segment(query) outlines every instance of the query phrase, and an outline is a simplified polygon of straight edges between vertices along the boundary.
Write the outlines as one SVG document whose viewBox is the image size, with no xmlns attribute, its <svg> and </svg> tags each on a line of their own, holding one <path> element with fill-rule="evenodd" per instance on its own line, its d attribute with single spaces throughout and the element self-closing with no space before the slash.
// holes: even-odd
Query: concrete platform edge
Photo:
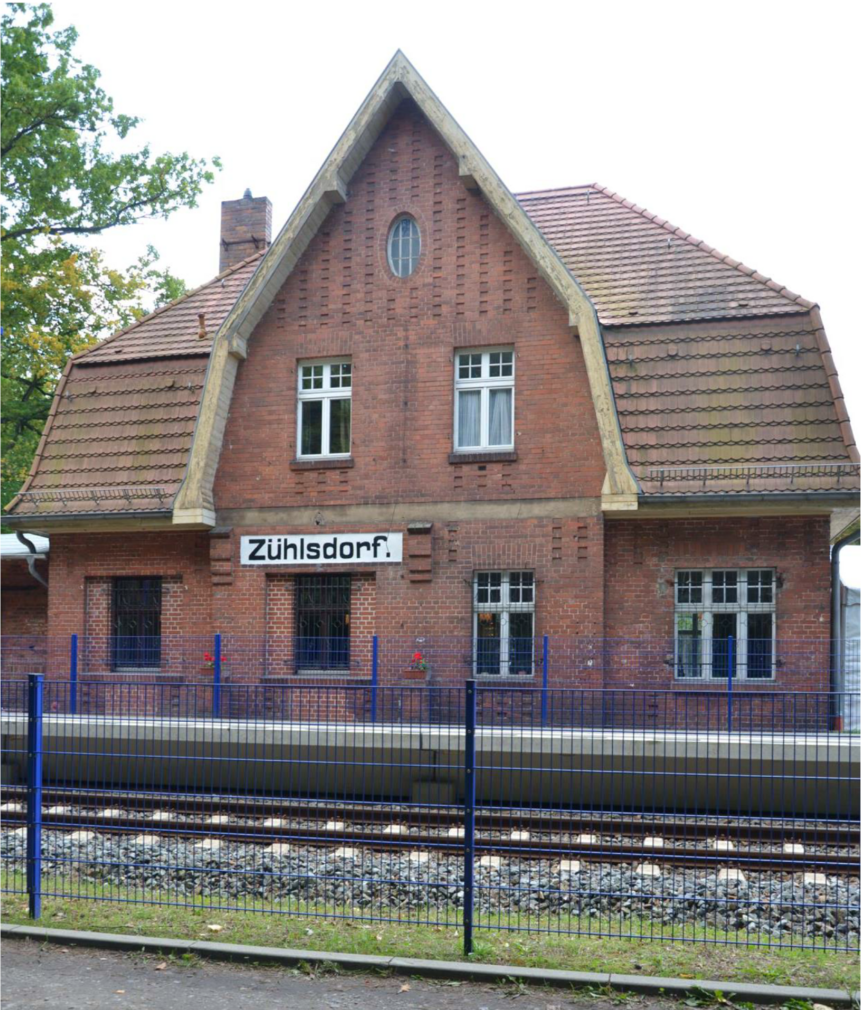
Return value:
<svg viewBox="0 0 861 1010">
<path fill-rule="evenodd" d="M 617 989 L 653 995 L 684 996 L 694 990 L 720 993 L 757 1004 L 780 1004 L 790 1000 L 804 1000 L 842 1007 L 853 1007 L 858 1001 L 846 990 L 756 984 L 604 973 L 581 972 L 462 962 L 454 962 L 257 946 L 59 929 L 0 923 L 0 938 L 25 939 L 67 945 L 80 945 L 127 952 L 190 953 L 221 960 L 267 961 L 292 966 L 302 962 L 309 964 L 330 963 L 351 970 L 391 970 L 398 974 L 437 977 L 480 982 L 513 981 L 558 987 L 610 986 Z"/>
</svg>

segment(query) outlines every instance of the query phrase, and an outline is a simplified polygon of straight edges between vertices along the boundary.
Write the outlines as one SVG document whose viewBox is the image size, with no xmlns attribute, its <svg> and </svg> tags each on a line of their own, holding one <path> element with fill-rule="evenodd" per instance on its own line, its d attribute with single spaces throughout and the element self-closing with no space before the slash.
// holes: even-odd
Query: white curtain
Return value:
<svg viewBox="0 0 861 1010">
<path fill-rule="evenodd" d="M 461 391 L 458 395 L 458 447 L 474 447 L 480 445 L 480 412 L 481 394 L 479 390 L 474 391 Z"/>
<path fill-rule="evenodd" d="M 489 435 L 489 445 L 494 446 L 512 444 L 511 390 L 507 389 L 501 390 L 490 390 Z"/>
</svg>

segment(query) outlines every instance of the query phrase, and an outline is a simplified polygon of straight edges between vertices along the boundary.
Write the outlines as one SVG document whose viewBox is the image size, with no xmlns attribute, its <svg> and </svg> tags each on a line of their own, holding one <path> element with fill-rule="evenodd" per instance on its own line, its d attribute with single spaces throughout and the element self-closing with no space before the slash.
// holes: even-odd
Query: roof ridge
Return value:
<svg viewBox="0 0 861 1010">
<path fill-rule="evenodd" d="M 70 357 L 69 361 L 76 361 L 99 349 L 134 330 L 145 323 L 175 307 L 191 298 L 246 266 L 253 261 L 262 257 L 266 250 L 260 250 L 223 271 L 204 283 L 166 304 L 143 316 L 126 327 L 110 335 L 103 340 Z"/>
<path fill-rule="evenodd" d="M 732 257 L 717 250 L 702 240 L 694 238 L 691 234 L 655 214 L 625 198 L 610 189 L 594 182 L 591 186 L 597 191 L 662 228 L 678 238 L 707 253 L 717 260 L 756 280 L 785 298 L 790 302 L 809 310 L 815 308 L 818 304 L 799 295 Z"/>
<path fill-rule="evenodd" d="M 552 187 L 518 192 L 513 194 L 518 201 L 522 197 L 527 197 L 545 194 L 553 194 L 562 195 L 576 191 L 588 190 L 596 187 L 597 183 L 587 183 L 558 187 Z"/>
</svg>

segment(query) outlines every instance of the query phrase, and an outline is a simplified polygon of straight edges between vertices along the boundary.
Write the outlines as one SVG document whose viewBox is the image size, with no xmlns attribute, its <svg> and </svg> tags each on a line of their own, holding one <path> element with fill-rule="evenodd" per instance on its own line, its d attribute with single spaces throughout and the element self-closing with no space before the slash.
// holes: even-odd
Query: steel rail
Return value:
<svg viewBox="0 0 861 1010">
<path fill-rule="evenodd" d="M 625 835 L 663 836 L 670 839 L 693 840 L 730 834 L 742 841 L 793 841 L 810 844 L 861 845 L 861 824 L 847 821 L 845 825 L 818 822 L 798 823 L 802 818 L 783 817 L 754 823 L 728 815 L 699 813 L 670 819 L 649 814 L 635 815 L 612 812 L 570 812 L 527 808 L 476 809 L 476 827 L 521 830 L 549 830 L 575 832 L 599 831 Z M 186 814 L 230 813 L 241 816 L 342 819 L 374 823 L 391 823 L 396 816 L 416 824 L 458 825 L 463 821 L 460 809 L 412 805 L 394 802 L 374 806 L 326 800 L 315 801 L 167 793 L 132 793 L 120 790 L 83 791 L 53 786 L 43 790 L 44 803 L 89 806 L 102 803 L 110 807 L 123 806 L 133 810 L 153 810 L 171 806 Z M 26 786 L 6 786 L 2 788 L 2 800 L 26 796 Z"/>
<path fill-rule="evenodd" d="M 841 875 L 859 875 L 861 865 L 858 854 L 797 853 L 739 850 L 726 851 L 694 850 L 687 848 L 600 844 L 538 839 L 514 840 L 482 837 L 476 839 L 476 849 L 485 854 L 516 854 L 530 859 L 554 856 L 578 856 L 600 862 L 625 862 L 649 860 L 693 867 L 728 866 L 766 871 L 800 872 L 813 868 L 825 869 Z M 278 828 L 262 824 L 216 825 L 185 821 L 157 822 L 143 818 L 95 818 L 84 815 L 44 814 L 42 819 L 43 827 L 69 831 L 85 829 L 104 833 L 125 833 L 136 831 L 173 837 L 216 838 L 220 841 L 281 843 L 296 839 L 328 847 L 350 843 L 390 850 L 397 847 L 409 849 L 427 845 L 435 850 L 463 854 L 462 840 L 431 834 L 392 835 L 387 837 L 356 827 L 347 827 L 328 833 L 318 827 L 285 826 Z M 23 817 L 4 817 L 4 823 L 10 827 L 22 827 L 27 823 Z"/>
</svg>

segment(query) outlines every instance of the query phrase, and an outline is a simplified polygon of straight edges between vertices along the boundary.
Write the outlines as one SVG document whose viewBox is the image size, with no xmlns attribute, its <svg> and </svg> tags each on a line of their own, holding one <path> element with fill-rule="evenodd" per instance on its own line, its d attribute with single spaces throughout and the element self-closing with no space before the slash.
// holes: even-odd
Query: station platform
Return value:
<svg viewBox="0 0 861 1010">
<path fill-rule="evenodd" d="M 97 789 L 150 790 L 278 796 L 452 804 L 463 796 L 466 732 L 462 726 L 368 723 L 282 722 L 243 720 L 84 717 L 45 715 L 43 727 L 44 782 Z M 480 804 L 733 815 L 858 819 L 861 736 L 836 733 L 697 732 L 582 729 L 538 729 L 503 726 L 476 729 L 476 798 Z M 21 712 L 0 713 L 3 748 L 3 782 L 14 784 L 26 781 L 27 717 Z"/>
</svg>

